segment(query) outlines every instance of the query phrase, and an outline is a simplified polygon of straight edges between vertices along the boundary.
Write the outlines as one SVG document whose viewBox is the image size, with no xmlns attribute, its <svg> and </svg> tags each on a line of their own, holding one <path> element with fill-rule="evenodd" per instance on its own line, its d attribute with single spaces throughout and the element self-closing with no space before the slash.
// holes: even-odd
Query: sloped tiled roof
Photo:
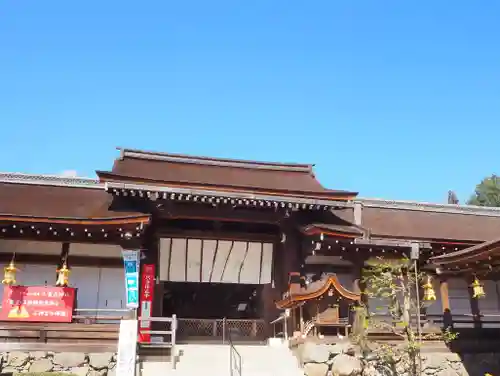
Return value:
<svg viewBox="0 0 500 376">
<path fill-rule="evenodd" d="M 112 197 L 104 190 L 104 186 L 95 180 L 83 178 L 70 178 L 47 175 L 33 175 L 10 173 L 0 173 L 0 217 L 4 219 L 11 217 L 25 218 L 52 219 L 107 221 L 117 219 L 121 220 L 148 217 L 143 213 L 114 211 L 110 209 Z"/>
<path fill-rule="evenodd" d="M 313 172 L 313 166 L 309 164 L 281 163 L 262 162 L 191 156 L 123 149 L 110 172 L 98 171 L 98 175 L 102 181 L 122 181 L 175 186 L 203 189 L 219 189 L 231 191 L 242 191 L 259 193 L 271 195 L 291 195 L 311 198 L 345 200 L 353 198 L 357 193 L 339 190 L 330 190 L 323 187 L 316 178 Z"/>
</svg>

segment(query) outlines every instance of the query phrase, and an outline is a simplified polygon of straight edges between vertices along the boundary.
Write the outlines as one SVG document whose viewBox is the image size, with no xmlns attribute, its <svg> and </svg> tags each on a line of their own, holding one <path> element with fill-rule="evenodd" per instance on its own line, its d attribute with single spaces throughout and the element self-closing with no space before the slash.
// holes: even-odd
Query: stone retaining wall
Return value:
<svg viewBox="0 0 500 376">
<path fill-rule="evenodd" d="M 74 374 L 78 376 L 115 376 L 116 368 L 116 353 L 91 353 L 87 354 L 83 353 L 59 353 L 40 351 L 34 351 L 32 352 L 19 352 L 1 353 L 0 356 L 1 363 L 0 372 L 4 373 L 53 372 L 66 372 Z"/>
<path fill-rule="evenodd" d="M 363 362 L 350 343 L 330 344 L 320 344 L 307 342 L 294 349 L 295 354 L 301 362 L 306 376 L 403 376 L 407 374 L 396 365 L 392 371 L 385 373 L 383 368 L 378 365 L 376 361 Z M 484 376 L 487 372 L 495 376 L 500 376 L 500 353 L 494 353 L 458 354 L 450 352 L 430 352 L 422 354 L 422 376 Z"/>
</svg>

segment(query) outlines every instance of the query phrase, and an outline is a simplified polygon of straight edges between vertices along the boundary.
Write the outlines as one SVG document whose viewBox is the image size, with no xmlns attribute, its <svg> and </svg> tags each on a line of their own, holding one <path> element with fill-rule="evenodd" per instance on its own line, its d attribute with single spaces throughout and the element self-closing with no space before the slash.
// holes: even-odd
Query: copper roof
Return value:
<svg viewBox="0 0 500 376">
<path fill-rule="evenodd" d="M 279 163 L 261 162 L 191 156 L 123 149 L 120 157 L 115 162 L 111 172 L 97 171 L 102 181 L 129 181 L 163 185 L 197 188 L 213 188 L 234 191 L 250 191 L 258 193 L 279 195 L 281 194 L 328 199 L 349 199 L 354 197 L 357 193 L 338 190 L 330 190 L 323 187 L 315 177 L 312 164 Z"/>
<path fill-rule="evenodd" d="M 370 231 L 371 236 L 382 237 L 416 239 L 441 241 L 482 242 L 498 238 L 500 231 L 500 208 L 483 208 L 471 206 L 467 206 L 432 204 L 362 199 L 357 199 L 363 205 L 362 214 L 362 226 Z"/>
<path fill-rule="evenodd" d="M 115 220 L 137 220 L 136 223 L 149 217 L 143 213 L 114 211 L 110 209 L 112 198 L 97 181 L 90 179 L 74 178 L 65 178 L 53 176 L 14 174 L 0 174 L 0 220 L 23 220 L 31 221 L 35 219 L 42 220 L 65 220 L 74 222 L 95 221 L 100 221 L 108 223 Z"/>
</svg>

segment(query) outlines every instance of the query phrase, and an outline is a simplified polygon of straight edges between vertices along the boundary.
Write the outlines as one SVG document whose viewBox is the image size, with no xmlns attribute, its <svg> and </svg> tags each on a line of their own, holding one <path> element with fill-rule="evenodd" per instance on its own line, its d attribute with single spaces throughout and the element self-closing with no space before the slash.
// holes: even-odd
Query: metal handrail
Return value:
<svg viewBox="0 0 500 376">
<path fill-rule="evenodd" d="M 270 322 L 270 323 L 273 327 L 273 334 L 275 338 L 277 334 L 283 334 L 283 335 L 286 341 L 288 338 L 288 330 L 287 323 L 289 316 L 289 312 L 288 314 L 286 310 L 285 312 L 281 313 L 276 319 Z M 276 333 L 276 324 L 281 323 L 279 322 L 283 322 L 283 328 L 282 333 Z"/>
<path fill-rule="evenodd" d="M 242 360 L 241 355 L 235 347 L 231 337 L 231 331 L 227 331 L 227 336 L 229 345 L 230 355 L 230 376 L 242 376 Z M 224 317 L 223 322 L 224 331 L 223 329 L 223 341 L 225 338 L 226 327 L 225 323 L 226 319 Z"/>
</svg>

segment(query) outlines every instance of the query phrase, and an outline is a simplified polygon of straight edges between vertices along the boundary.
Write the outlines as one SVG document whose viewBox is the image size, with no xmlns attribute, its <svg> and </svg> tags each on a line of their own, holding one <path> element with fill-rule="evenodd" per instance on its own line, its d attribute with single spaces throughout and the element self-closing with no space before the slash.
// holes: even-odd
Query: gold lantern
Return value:
<svg viewBox="0 0 500 376">
<path fill-rule="evenodd" d="M 426 301 L 435 301 L 436 299 L 436 294 L 433 288 L 432 281 L 430 276 L 427 276 L 427 278 L 425 284 L 421 287 L 423 287 L 424 293 L 423 300 Z"/>
<path fill-rule="evenodd" d="M 67 266 L 66 262 L 64 262 L 63 267 L 57 270 L 58 275 L 56 283 L 56 286 L 63 287 L 67 287 L 69 282 L 69 277 L 70 271 Z"/>
<path fill-rule="evenodd" d="M 477 298 L 476 299 L 485 297 L 484 287 L 483 286 L 480 282 L 477 277 L 474 277 L 474 280 L 471 286 L 473 291 L 473 298 Z"/>
<path fill-rule="evenodd" d="M 14 257 L 13 257 L 9 265 L 4 268 L 4 279 L 2 280 L 2 284 L 11 285 L 17 284 L 16 283 L 16 274 L 18 270 L 15 265 L 14 262 Z"/>
</svg>

